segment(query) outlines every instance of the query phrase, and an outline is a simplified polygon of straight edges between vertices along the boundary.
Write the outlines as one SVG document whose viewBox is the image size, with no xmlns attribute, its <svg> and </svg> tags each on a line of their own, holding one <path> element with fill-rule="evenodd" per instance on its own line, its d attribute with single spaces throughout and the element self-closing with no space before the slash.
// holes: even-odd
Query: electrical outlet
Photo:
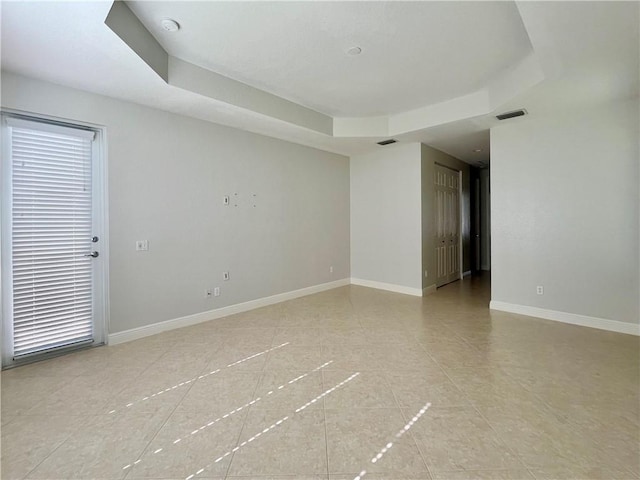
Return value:
<svg viewBox="0 0 640 480">
<path fill-rule="evenodd" d="M 212 290 L 210 289 L 206 289 L 205 292 L 205 298 L 211 298 L 212 296 Z"/>
<path fill-rule="evenodd" d="M 216 297 L 220 296 L 221 293 L 220 288 L 221 287 L 215 287 L 214 290 L 214 296 Z"/>
<path fill-rule="evenodd" d="M 226 196 L 223 196 L 223 205 L 228 206 L 230 202 L 230 199 L 228 195 L 224 195 Z"/>
<path fill-rule="evenodd" d="M 425 269 L 424 274 L 425 278 L 428 278 L 428 271 L 426 270 Z"/>
<path fill-rule="evenodd" d="M 536 291 L 537 295 L 542 295 L 544 294 L 544 290 L 543 286 L 540 285 L 536 287 Z"/>
<path fill-rule="evenodd" d="M 329 272 L 332 273 L 333 273 L 334 269 L 333 266 L 330 266 L 329 268 Z"/>
<path fill-rule="evenodd" d="M 230 280 L 230 275 L 228 271 L 224 271 L 226 272 L 223 272 L 223 280 L 226 281 Z"/>
<path fill-rule="evenodd" d="M 136 251 L 148 251 L 149 247 L 149 241 L 147 240 L 139 240 L 137 241 L 136 242 Z"/>
</svg>

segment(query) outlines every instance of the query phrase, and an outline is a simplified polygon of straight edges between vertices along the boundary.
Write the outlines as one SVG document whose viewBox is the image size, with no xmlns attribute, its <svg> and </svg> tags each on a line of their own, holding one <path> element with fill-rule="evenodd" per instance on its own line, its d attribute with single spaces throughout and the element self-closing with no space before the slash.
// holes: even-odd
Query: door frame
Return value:
<svg viewBox="0 0 640 480">
<path fill-rule="evenodd" d="M 463 179 L 462 170 L 457 170 L 458 176 L 458 206 L 459 228 L 458 238 L 459 248 L 459 278 L 461 281 L 464 277 L 464 265 L 463 261 L 464 257 L 463 252 L 463 228 L 464 222 L 462 205 L 463 201 L 462 188 L 462 181 Z"/>
<path fill-rule="evenodd" d="M 8 130 L 4 122 L 5 117 L 21 118 L 32 121 L 70 127 L 83 127 L 93 130 L 96 136 L 92 146 L 92 201 L 96 202 L 93 208 L 92 222 L 95 234 L 100 238 L 100 256 L 102 260 L 98 268 L 93 269 L 93 278 L 98 286 L 94 291 L 94 315 L 96 316 L 93 346 L 107 344 L 110 319 L 109 262 L 108 158 L 106 126 L 43 114 L 7 108 L 0 109 L 2 146 L 2 157 L 4 161 L 0 162 L 0 184 L 4 193 L 0 198 L 0 315 L 0 356 L 4 369 L 59 355 L 70 349 L 62 348 L 25 358 L 18 361 L 13 359 L 12 336 L 8 330 L 8 318 L 12 318 L 11 238 L 11 202 L 8 196 L 11 189 L 11 179 L 9 165 L 9 153 Z"/>
</svg>

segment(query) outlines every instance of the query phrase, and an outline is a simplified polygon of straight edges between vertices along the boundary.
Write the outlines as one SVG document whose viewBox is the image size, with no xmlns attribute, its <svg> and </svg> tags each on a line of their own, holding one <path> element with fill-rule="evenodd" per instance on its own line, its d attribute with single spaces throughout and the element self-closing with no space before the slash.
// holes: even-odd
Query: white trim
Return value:
<svg viewBox="0 0 640 480">
<path fill-rule="evenodd" d="M 428 295 L 436 292 L 437 288 L 436 284 L 432 284 L 424 288 L 422 292 L 422 296 L 426 296 Z"/>
<path fill-rule="evenodd" d="M 471 275 L 471 270 L 470 270 L 463 272 L 462 278 L 466 277 Z"/>
<path fill-rule="evenodd" d="M 350 284 L 350 279 L 347 278 L 330 282 L 300 289 L 225 307 L 160 322 L 120 332 L 113 333 L 109 335 L 109 344 L 114 345 L 142 338 L 160 333 L 166 331 L 184 327 L 263 307 L 336 288 Z"/>
<path fill-rule="evenodd" d="M 9 325 L 13 309 L 13 298 L 10 287 L 12 283 L 11 262 L 12 255 L 11 248 L 11 209 L 12 185 L 11 174 L 10 147 L 11 136 L 8 131 L 7 118 L 2 112 L 0 119 L 2 120 L 0 136 L 2 140 L 1 144 L 0 167 L 0 259 L 0 315 L 2 319 L 0 326 L 1 336 L 1 345 L 0 349 L 2 354 L 1 361 L 2 366 L 10 364 L 13 360 L 13 330 Z"/>
<path fill-rule="evenodd" d="M 497 301 L 492 300 L 489 305 L 490 309 L 540 318 L 565 323 L 621 333 L 640 336 L 640 325 L 636 324 L 607 319 L 600 318 L 546 309 Z"/>
<path fill-rule="evenodd" d="M 100 302 L 96 307 L 96 314 L 101 323 L 94 325 L 101 330 L 98 335 L 94 335 L 97 344 L 102 343 L 108 344 L 108 335 L 110 318 L 109 257 L 109 197 L 108 174 L 108 151 L 106 127 L 94 127 L 96 135 L 94 142 L 95 150 L 94 166 L 97 171 L 97 177 L 94 173 L 95 180 L 93 196 L 95 201 L 99 202 L 100 209 L 95 212 L 94 221 L 98 230 L 92 234 L 99 236 L 98 248 L 102 261 L 99 271 L 98 284 L 95 295 L 100 298 Z"/>
<path fill-rule="evenodd" d="M 390 291 L 398 293 L 416 296 L 423 296 L 423 290 L 419 288 L 415 288 L 392 284 L 374 281 L 355 278 L 351 278 L 351 284 L 356 285 L 372 288 Z"/>
</svg>

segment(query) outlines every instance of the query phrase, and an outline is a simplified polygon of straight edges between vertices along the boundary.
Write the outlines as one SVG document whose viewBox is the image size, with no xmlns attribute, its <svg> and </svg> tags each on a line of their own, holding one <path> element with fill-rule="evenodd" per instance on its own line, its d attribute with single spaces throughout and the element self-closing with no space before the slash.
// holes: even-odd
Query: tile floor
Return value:
<svg viewBox="0 0 640 480">
<path fill-rule="evenodd" d="M 342 288 L 116 346 L 97 348 L 6 371 L 2 375 L 2 479 L 304 479 L 343 480 L 364 479 L 639 479 L 639 338 L 490 311 L 488 281 L 479 277 L 452 284 L 423 299 L 355 286 Z"/>
</svg>

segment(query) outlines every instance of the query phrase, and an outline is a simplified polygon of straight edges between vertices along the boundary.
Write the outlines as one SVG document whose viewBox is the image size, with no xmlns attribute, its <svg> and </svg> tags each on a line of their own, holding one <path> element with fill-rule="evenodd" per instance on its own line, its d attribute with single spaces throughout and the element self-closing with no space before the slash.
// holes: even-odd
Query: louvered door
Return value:
<svg viewBox="0 0 640 480">
<path fill-rule="evenodd" d="M 10 303 L 9 319 L 5 319 L 5 333 L 11 339 L 3 363 L 8 364 L 44 353 L 86 345 L 102 339 L 102 332 L 98 323 L 96 291 L 100 291 L 100 277 L 95 274 L 96 263 L 100 262 L 100 237 L 95 235 L 93 190 L 94 183 L 95 131 L 9 117 L 5 121 L 5 139 L 7 143 L 3 185 L 10 191 L 3 191 L 5 225 L 10 231 L 4 251 L 9 253 L 10 261 L 2 264 L 10 266 L 9 293 L 5 291 L 4 299 Z"/>
</svg>

